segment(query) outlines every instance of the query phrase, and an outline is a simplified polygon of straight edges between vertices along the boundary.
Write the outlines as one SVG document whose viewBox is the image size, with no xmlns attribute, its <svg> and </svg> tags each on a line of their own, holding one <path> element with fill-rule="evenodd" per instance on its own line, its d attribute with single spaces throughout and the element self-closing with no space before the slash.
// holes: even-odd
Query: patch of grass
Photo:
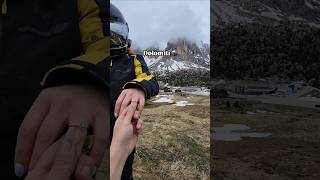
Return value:
<svg viewBox="0 0 320 180">
<path fill-rule="evenodd" d="M 210 153 L 210 139 L 209 135 L 210 127 L 209 116 L 205 117 L 201 117 L 193 116 L 190 110 L 194 106 L 179 107 L 180 111 L 175 105 L 163 105 L 145 109 L 144 114 L 144 118 L 145 129 L 143 134 L 140 139 L 136 149 L 136 155 L 134 165 L 134 179 L 190 179 L 210 179 L 209 169 Z M 203 97 L 198 97 L 192 96 L 187 99 L 183 99 L 183 97 L 175 97 L 180 100 L 185 100 L 196 105 L 201 104 L 201 108 L 195 108 L 204 113 L 209 113 L 209 101 L 205 101 Z"/>
</svg>

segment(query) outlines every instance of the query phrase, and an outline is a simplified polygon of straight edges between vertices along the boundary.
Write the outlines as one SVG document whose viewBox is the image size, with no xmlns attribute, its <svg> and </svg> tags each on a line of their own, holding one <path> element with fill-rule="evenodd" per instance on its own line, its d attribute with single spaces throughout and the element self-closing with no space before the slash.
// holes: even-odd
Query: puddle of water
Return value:
<svg viewBox="0 0 320 180">
<path fill-rule="evenodd" d="M 214 127 L 214 133 L 211 134 L 211 135 L 214 140 L 221 141 L 237 141 L 242 140 L 242 137 L 254 137 L 258 138 L 267 137 L 273 135 L 270 133 L 260 133 L 242 132 L 238 132 L 241 131 L 245 131 L 251 129 L 248 126 L 240 124 L 226 124 L 222 127 Z"/>
</svg>

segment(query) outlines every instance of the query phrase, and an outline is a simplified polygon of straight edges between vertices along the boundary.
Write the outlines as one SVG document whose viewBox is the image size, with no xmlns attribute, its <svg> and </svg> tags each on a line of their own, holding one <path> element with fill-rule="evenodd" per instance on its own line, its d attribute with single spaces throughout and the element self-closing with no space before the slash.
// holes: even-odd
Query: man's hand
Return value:
<svg viewBox="0 0 320 180">
<path fill-rule="evenodd" d="M 42 91 L 28 112 L 20 127 L 18 135 L 15 156 L 15 174 L 20 177 L 24 175 L 28 170 L 32 170 L 37 163 L 42 154 L 53 144 L 59 139 L 67 126 L 81 124 L 83 121 L 88 126 L 92 127 L 94 138 L 93 147 L 90 156 L 96 166 L 99 166 L 103 158 L 107 145 L 109 122 L 109 118 L 108 114 L 109 110 L 109 102 L 105 93 L 100 90 L 93 89 L 86 86 L 74 85 L 69 85 L 51 88 L 48 88 Z"/>
<path fill-rule="evenodd" d="M 135 113 L 133 118 L 136 120 L 140 119 L 141 114 L 143 110 L 145 102 L 145 96 L 144 92 L 140 89 L 136 88 L 130 88 L 122 91 L 116 102 L 115 109 L 115 117 L 118 117 L 119 113 L 120 115 L 124 109 L 132 102 L 134 102 L 138 104 L 137 110 Z"/>
</svg>

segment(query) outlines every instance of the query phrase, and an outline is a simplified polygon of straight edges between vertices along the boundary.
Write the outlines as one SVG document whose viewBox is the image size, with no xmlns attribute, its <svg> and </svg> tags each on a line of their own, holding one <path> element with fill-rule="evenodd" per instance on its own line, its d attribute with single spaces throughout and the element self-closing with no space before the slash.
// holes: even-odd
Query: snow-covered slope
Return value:
<svg viewBox="0 0 320 180">
<path fill-rule="evenodd" d="M 320 27 L 320 0 L 213 0 L 211 6 L 211 23 L 215 26 L 222 26 L 229 23 L 248 23 L 253 22 L 272 23 L 276 23 L 280 21 L 290 21 L 308 24 L 316 27 Z"/>
<path fill-rule="evenodd" d="M 208 67 L 204 67 L 198 64 L 185 60 L 178 60 L 174 58 L 170 58 L 165 60 L 166 61 L 162 61 L 162 59 L 158 57 L 159 58 L 147 58 L 149 57 L 145 58 L 148 65 L 151 69 L 159 72 L 174 71 L 188 69 L 196 69 L 209 70 L 209 68 Z"/>
<path fill-rule="evenodd" d="M 167 46 L 164 50 L 171 51 L 175 51 L 177 55 L 165 56 L 144 56 L 145 60 L 148 66 L 151 71 L 155 71 L 161 73 L 168 71 L 173 71 L 189 69 L 195 70 L 199 69 L 200 70 L 209 70 L 210 64 L 210 49 L 208 44 L 197 45 L 197 44 L 191 41 L 184 39 L 179 39 L 172 41 L 168 42 Z"/>
</svg>

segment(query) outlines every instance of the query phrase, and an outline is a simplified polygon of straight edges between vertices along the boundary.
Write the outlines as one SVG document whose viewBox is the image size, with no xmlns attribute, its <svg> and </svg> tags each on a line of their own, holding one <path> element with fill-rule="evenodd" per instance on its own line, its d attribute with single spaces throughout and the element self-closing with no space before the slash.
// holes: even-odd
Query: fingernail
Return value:
<svg viewBox="0 0 320 180">
<path fill-rule="evenodd" d="M 117 112 L 116 114 L 115 112 L 114 115 L 117 119 L 118 115 Z"/>
<path fill-rule="evenodd" d="M 23 164 L 15 163 L 15 175 L 18 177 L 22 177 L 25 173 L 26 171 L 25 166 L 21 165 Z"/>
</svg>

